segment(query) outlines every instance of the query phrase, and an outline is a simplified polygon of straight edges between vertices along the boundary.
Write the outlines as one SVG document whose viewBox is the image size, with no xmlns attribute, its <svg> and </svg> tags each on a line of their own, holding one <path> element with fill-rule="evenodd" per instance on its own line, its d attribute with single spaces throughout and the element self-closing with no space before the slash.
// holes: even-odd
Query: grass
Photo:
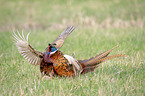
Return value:
<svg viewBox="0 0 145 96">
<path fill-rule="evenodd" d="M 45 1 L 25 0 L 26 1 L 16 0 L 11 1 L 9 0 L 0 0 L 1 5 L 0 8 L 1 13 L 0 16 L 0 49 L 0 94 L 5 96 L 10 95 L 43 95 L 61 96 L 66 95 L 90 96 L 97 95 L 106 96 L 110 95 L 115 96 L 120 96 L 124 95 L 131 96 L 145 96 L 145 84 L 144 80 L 145 76 L 145 60 L 144 62 L 145 54 L 145 22 L 144 12 L 145 4 L 144 0 L 129 0 L 125 1 L 121 0 L 112 0 L 112 2 L 105 0 L 95 0 L 97 1 L 86 0 L 85 2 L 82 0 L 68 0 L 70 1 L 63 0 L 59 1 L 57 0 L 51 1 L 43 0 Z M 65 54 L 72 55 L 74 51 L 77 59 L 86 59 L 96 55 L 113 47 L 119 43 L 119 47 L 112 51 L 110 55 L 117 54 L 127 54 L 130 58 L 118 58 L 104 62 L 93 72 L 74 78 L 52 78 L 54 79 L 47 78 L 43 78 L 39 70 L 39 66 L 34 66 L 30 64 L 19 54 L 17 49 L 14 45 L 11 37 L 13 31 L 19 30 L 19 31 L 23 30 L 26 35 L 30 31 L 31 33 L 29 39 L 30 44 L 36 49 L 43 52 L 49 43 L 54 41 L 59 34 L 70 24 L 75 24 L 77 27 L 76 31 L 69 36 L 60 50 Z"/>
</svg>

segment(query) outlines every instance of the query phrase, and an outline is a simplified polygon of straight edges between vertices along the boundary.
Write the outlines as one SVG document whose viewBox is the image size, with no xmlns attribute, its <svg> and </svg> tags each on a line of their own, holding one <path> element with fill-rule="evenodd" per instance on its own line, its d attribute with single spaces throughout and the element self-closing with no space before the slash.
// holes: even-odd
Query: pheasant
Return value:
<svg viewBox="0 0 145 96">
<path fill-rule="evenodd" d="M 118 46 L 118 45 L 111 49 L 107 51 L 89 59 L 83 60 L 76 60 L 75 58 L 68 55 L 63 54 L 60 50 L 60 49 L 63 44 L 65 40 L 75 29 L 75 27 L 73 26 L 69 26 L 60 34 L 54 42 L 48 45 L 45 52 L 41 52 L 36 50 L 28 43 L 28 39 L 30 32 L 28 33 L 26 38 L 24 37 L 23 30 L 21 35 L 18 31 L 16 34 L 14 31 L 13 36 L 14 42 L 17 47 L 20 54 L 31 64 L 36 65 L 40 65 L 40 70 L 42 74 L 48 76 L 53 77 L 57 76 L 64 77 L 74 77 L 81 74 L 85 74 L 87 73 L 95 70 L 101 62 L 117 57 L 124 57 L 127 55 L 121 54 L 110 56 L 108 56 L 108 55 L 112 50 Z"/>
</svg>

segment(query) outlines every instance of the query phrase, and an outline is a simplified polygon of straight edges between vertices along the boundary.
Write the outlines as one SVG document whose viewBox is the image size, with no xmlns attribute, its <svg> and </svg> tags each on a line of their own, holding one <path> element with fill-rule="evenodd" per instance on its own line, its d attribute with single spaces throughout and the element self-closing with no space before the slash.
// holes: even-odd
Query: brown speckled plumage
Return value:
<svg viewBox="0 0 145 96">
<path fill-rule="evenodd" d="M 61 76 L 73 76 L 74 71 L 73 71 L 72 67 L 69 63 L 68 61 L 63 55 L 60 51 L 57 51 L 56 53 L 50 56 L 50 60 L 53 64 L 53 66 L 57 74 Z"/>
</svg>

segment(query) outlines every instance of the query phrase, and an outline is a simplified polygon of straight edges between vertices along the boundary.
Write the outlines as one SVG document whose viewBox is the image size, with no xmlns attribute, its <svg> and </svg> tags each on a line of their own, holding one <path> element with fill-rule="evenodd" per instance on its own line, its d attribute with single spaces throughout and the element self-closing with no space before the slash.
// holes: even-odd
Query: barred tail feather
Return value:
<svg viewBox="0 0 145 96">
<path fill-rule="evenodd" d="M 120 57 L 127 57 L 127 55 L 121 54 L 117 54 L 119 55 L 108 56 L 100 59 L 96 59 L 86 62 L 86 65 L 84 66 L 93 66 L 98 64 L 104 61 L 109 60 L 113 58 Z"/>
<path fill-rule="evenodd" d="M 102 58 L 107 57 L 110 52 L 117 47 L 118 47 L 118 45 L 116 46 L 111 49 L 107 50 L 107 51 L 100 54 L 96 56 L 86 60 L 78 60 L 78 61 L 86 66 L 90 66 L 91 61 L 92 62 L 94 62 L 94 60 L 98 60 Z M 89 65 L 87 65 L 88 63 Z"/>
<path fill-rule="evenodd" d="M 83 72 L 82 70 L 81 74 L 85 74 L 89 72 L 93 71 L 98 67 L 101 62 L 112 59 L 112 58 L 121 57 L 127 57 L 127 55 L 121 54 L 117 54 L 119 55 L 115 55 L 106 57 L 100 59 L 96 59 L 94 58 L 93 60 L 83 63 L 80 61 L 79 60 L 80 63 L 83 67 Z"/>
<path fill-rule="evenodd" d="M 93 66 L 95 66 L 95 67 L 95 69 L 97 65 L 102 62 L 116 57 L 125 57 L 128 55 L 121 54 L 110 56 L 107 55 L 111 52 L 111 51 L 117 47 L 118 47 L 118 45 L 109 50 L 96 56 L 86 60 L 78 60 L 78 61 L 81 65 L 83 68 L 89 68 L 89 70 L 94 69 L 94 67 L 91 66 Z M 90 65 L 91 67 L 90 69 Z"/>
</svg>

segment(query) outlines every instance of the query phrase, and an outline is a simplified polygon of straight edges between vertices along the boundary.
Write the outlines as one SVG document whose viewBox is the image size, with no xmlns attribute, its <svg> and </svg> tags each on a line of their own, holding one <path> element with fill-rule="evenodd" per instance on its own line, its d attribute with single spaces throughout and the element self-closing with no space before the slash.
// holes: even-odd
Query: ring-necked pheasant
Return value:
<svg viewBox="0 0 145 96">
<path fill-rule="evenodd" d="M 51 45 L 50 43 L 46 49 L 46 52 L 40 52 L 36 50 L 28 43 L 28 38 L 29 34 L 28 32 L 26 39 L 23 34 L 23 31 L 21 35 L 18 31 L 16 35 L 16 33 L 13 33 L 13 37 L 15 44 L 17 47 L 21 55 L 23 55 L 24 58 L 28 60 L 29 63 L 36 65 L 40 65 L 40 70 L 43 75 L 54 76 L 59 76 L 66 77 L 68 76 L 75 77 L 76 75 L 83 74 L 87 73 L 91 71 L 95 71 L 93 70 L 99 66 L 97 65 L 106 60 L 107 60 L 111 59 L 115 57 L 125 56 L 127 55 L 121 54 L 117 55 L 109 56 L 108 55 L 112 50 L 118 46 L 118 45 L 111 49 L 103 53 L 89 59 L 85 60 L 77 60 L 74 58 L 68 55 L 65 55 L 59 50 L 62 45 L 63 45 L 64 41 L 75 29 L 75 27 L 73 26 L 69 26 L 63 31 Z"/>
</svg>

